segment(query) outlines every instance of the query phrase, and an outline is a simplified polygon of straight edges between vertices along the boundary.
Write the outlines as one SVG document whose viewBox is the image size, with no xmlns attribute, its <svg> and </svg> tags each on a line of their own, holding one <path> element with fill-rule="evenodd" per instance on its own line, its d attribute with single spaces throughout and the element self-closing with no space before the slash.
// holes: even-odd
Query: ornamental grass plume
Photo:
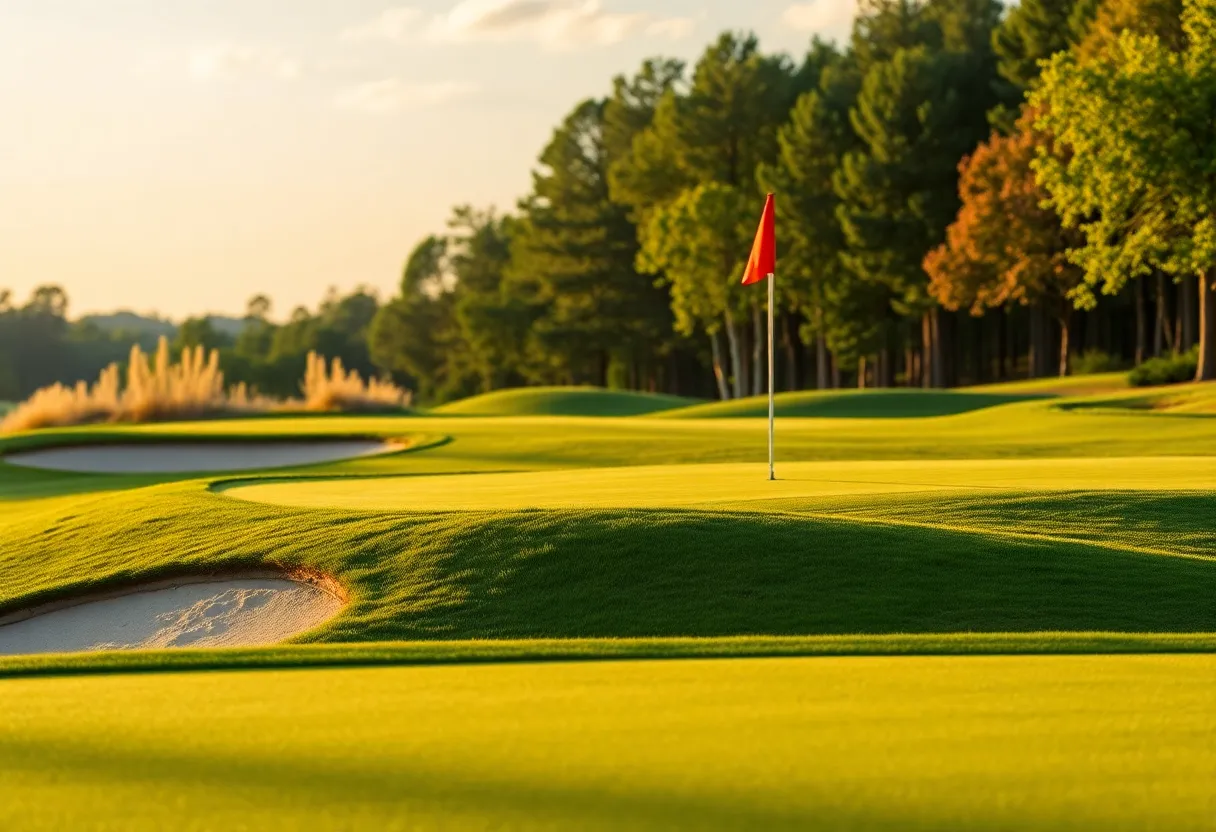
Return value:
<svg viewBox="0 0 1216 832">
<path fill-rule="evenodd" d="M 303 399 L 283 401 L 262 396 L 243 383 L 226 388 L 217 350 L 207 351 L 201 346 L 186 349 L 176 363 L 172 361 L 168 340 L 162 337 L 151 360 L 138 346 L 132 347 L 123 388 L 121 367 L 114 363 L 103 370 L 93 385 L 80 382 L 72 386 L 56 384 L 39 390 L 0 421 L 0 433 L 13 433 L 41 428 L 105 422 L 145 422 L 179 420 L 268 412 L 329 411 L 363 412 L 399 410 L 409 406 L 413 394 L 391 382 L 376 379 L 364 380 L 356 371 L 347 371 L 339 358 L 330 362 L 314 352 L 309 354 L 302 386 Z"/>
<path fill-rule="evenodd" d="M 97 381 L 91 386 L 82 381 L 73 386 L 55 384 L 37 391 L 26 401 L 15 408 L 0 424 L 0 433 L 11 433 L 39 428 L 105 422 L 139 422 L 193 418 L 268 410 L 274 402 L 252 395 L 242 386 L 226 392 L 219 366 L 219 353 L 213 350 L 209 355 L 201 346 L 186 349 L 177 363 L 172 362 L 167 338 L 162 337 L 151 361 L 138 345 L 132 347 L 127 370 L 127 384 L 122 388 L 120 366 L 113 364 L 102 370 Z"/>
<path fill-rule="evenodd" d="M 304 398 L 304 409 L 311 411 L 332 411 L 355 412 L 398 410 L 410 406 L 412 393 L 389 381 L 374 379 L 365 380 L 355 370 L 347 371 L 340 359 L 336 358 L 330 363 L 315 352 L 310 352 L 307 357 L 306 369 L 302 387 Z"/>
</svg>

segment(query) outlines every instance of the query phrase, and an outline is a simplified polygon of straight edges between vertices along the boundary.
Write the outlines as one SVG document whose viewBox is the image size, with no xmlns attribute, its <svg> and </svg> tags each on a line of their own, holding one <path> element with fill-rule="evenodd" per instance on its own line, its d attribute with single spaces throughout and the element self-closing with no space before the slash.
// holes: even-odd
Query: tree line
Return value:
<svg viewBox="0 0 1216 832">
<path fill-rule="evenodd" d="M 343 366 L 369 379 L 383 374 L 370 359 L 367 332 L 381 305 L 374 291 L 362 286 L 344 296 L 332 288 L 314 311 L 298 306 L 284 323 L 271 321 L 272 301 L 262 294 L 249 299 L 244 317 L 235 320 L 204 316 L 189 318 L 177 325 L 136 315 L 89 316 L 73 321 L 68 318 L 69 297 L 61 287 L 49 285 L 36 288 L 24 304 L 15 303 L 10 292 L 0 290 L 0 401 L 19 401 L 54 383 L 92 382 L 111 363 L 124 368 L 133 344 L 150 354 L 156 350 L 161 335 L 168 336 L 174 361 L 192 348 L 218 352 L 220 369 L 228 385 L 242 384 L 251 390 L 278 399 L 299 397 L 310 353 L 341 361 Z"/>
<path fill-rule="evenodd" d="M 337 359 L 366 377 L 388 374 L 430 403 L 523 384 L 586 384 L 726 399 L 760 393 L 766 374 L 764 292 L 739 286 L 765 192 L 778 194 L 778 380 L 783 389 L 907 386 L 940 387 L 1172 362 L 1197 379 L 1216 379 L 1216 147 L 1210 140 L 1216 89 L 1216 0 L 1023 0 L 1010 8 L 995 0 L 861 0 L 851 35 L 842 45 L 814 39 L 799 57 L 764 52 L 752 34 L 724 32 L 692 63 L 657 57 L 613 81 L 607 95 L 578 103 L 554 130 L 534 169 L 530 191 L 509 214 L 465 205 L 453 209 L 446 231 L 423 239 L 408 256 L 396 295 L 382 303 L 373 291 L 331 292 L 314 312 L 300 307 L 284 323 L 272 323 L 270 299 L 257 295 L 234 330 L 197 317 L 176 328 L 174 351 L 197 345 L 219 349 L 226 378 L 276 396 L 293 396 L 309 351 Z M 49 285 L 20 307 L 0 293 L 0 400 L 20 398 L 46 383 L 92 377 L 138 340 L 151 347 L 156 336 L 67 322 L 63 290 Z"/>
<path fill-rule="evenodd" d="M 1206 275 L 1214 257 L 1205 137 L 1210 0 L 1026 0 L 1008 10 L 997 0 L 863 0 L 850 37 L 842 46 L 815 39 L 799 59 L 764 52 L 751 34 L 723 33 L 692 66 L 660 57 L 613 81 L 609 95 L 580 102 L 554 131 L 535 168 L 531 191 L 510 215 L 464 206 L 454 210 L 448 232 L 423 239 L 408 258 L 398 294 L 381 308 L 369 330 L 371 361 L 411 384 L 425 400 L 447 399 L 509 385 L 582 383 L 728 398 L 759 393 L 764 375 L 764 294 L 738 286 L 765 192 L 778 194 L 779 379 L 786 389 L 905 385 L 934 387 L 1121 367 L 1203 345 L 1197 376 L 1215 378 Z"/>
</svg>

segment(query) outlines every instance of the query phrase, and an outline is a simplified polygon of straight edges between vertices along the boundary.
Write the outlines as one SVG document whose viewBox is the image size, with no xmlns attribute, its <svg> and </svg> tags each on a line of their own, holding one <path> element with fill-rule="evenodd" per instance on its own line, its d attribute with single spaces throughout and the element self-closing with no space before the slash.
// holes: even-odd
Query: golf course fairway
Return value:
<svg viewBox="0 0 1216 832">
<path fill-rule="evenodd" d="M 221 487 L 223 493 L 240 499 L 285 506 L 376 511 L 472 511 L 593 508 L 654 508 L 831 497 L 967 491 L 1020 492 L 1119 491 L 1216 492 L 1216 468 L 1207 457 L 1162 458 L 1033 460 L 874 461 L 783 464 L 777 482 L 768 482 L 763 466 L 740 464 L 646 467 L 432 477 L 277 481 Z"/>
<path fill-rule="evenodd" d="M 0 829 L 578 828 L 1091 829 L 1206 830 L 1216 815 L 1216 526 L 1216 422 L 1204 415 L 1119 406 L 1118 391 L 1079 396 L 1048 391 L 808 395 L 785 402 L 812 415 L 779 418 L 777 482 L 767 481 L 765 420 L 738 409 L 593 391 L 538 390 L 485 397 L 436 412 L 391 416 L 283 417 L 138 426 L 102 425 L 40 431 L 0 439 L 0 621 L 125 588 L 197 575 L 310 574 L 341 588 L 342 610 L 282 643 L 259 648 L 112 652 L 0 657 Z M 223 447 L 234 457 L 268 443 L 390 443 L 401 452 L 207 475 L 182 472 L 175 448 Z M 126 474 L 41 470 L 4 463 L 7 454 L 123 446 L 156 463 Z"/>
<path fill-rule="evenodd" d="M 353 828 L 540 829 L 986 829 L 1068 830 L 1207 829 L 1216 811 L 1216 709 L 1211 708 L 1216 664 L 1213 656 L 781 659 L 325 670 L 9 680 L 0 685 L 0 709 L 10 717 L 0 741 L 0 827 L 7 829 L 119 828 L 137 830 Z"/>
</svg>

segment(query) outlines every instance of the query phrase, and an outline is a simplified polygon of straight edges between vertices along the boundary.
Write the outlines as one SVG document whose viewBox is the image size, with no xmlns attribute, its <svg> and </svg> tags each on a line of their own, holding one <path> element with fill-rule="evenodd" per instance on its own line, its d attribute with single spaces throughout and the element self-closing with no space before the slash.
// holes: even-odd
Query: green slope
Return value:
<svg viewBox="0 0 1216 832">
<path fill-rule="evenodd" d="M 770 482 L 765 464 L 744 464 L 643 466 L 455 476 L 355 478 L 263 479 L 222 483 L 215 489 L 234 498 L 282 506 L 384 512 L 454 512 L 605 509 L 717 508 L 734 502 L 757 511 L 771 511 L 771 500 L 809 510 L 833 497 L 866 497 L 871 506 L 894 505 L 929 494 L 990 494 L 995 501 L 1004 492 L 1066 493 L 1071 492 L 1183 492 L 1216 493 L 1216 468 L 1209 457 L 1137 457 L 1102 459 L 1078 459 L 789 462 L 778 466 L 778 481 Z"/>
<path fill-rule="evenodd" d="M 538 387 L 499 391 L 458 401 L 435 409 L 435 413 L 446 415 L 481 416 L 525 416 L 536 415 L 609 417 L 645 415 L 693 404 L 696 400 L 666 395 L 607 390 L 593 387 Z"/>
<path fill-rule="evenodd" d="M 960 414 L 1040 398 L 1032 394 L 890 389 L 862 391 L 819 391 L 779 394 L 776 398 L 776 416 L 783 417 L 829 418 L 838 419 L 893 419 L 934 417 Z M 763 396 L 686 407 L 661 413 L 660 417 L 686 419 L 735 418 L 768 416 L 768 398 Z"/>
<path fill-rule="evenodd" d="M 1118 491 L 1019 497 L 1002 491 L 790 499 L 702 508 L 573 508 L 523 512 L 504 507 L 443 514 L 292 509 L 237 500 L 191 482 L 9 503 L 0 554 L 0 610 L 139 578 L 229 566 L 304 565 L 335 575 L 351 590 L 352 604 L 309 640 L 360 641 L 490 638 L 768 635 L 1055 631 L 1216 632 L 1216 562 L 1209 558 L 1216 535 L 1206 520 L 1212 492 L 1140 494 Z"/>
<path fill-rule="evenodd" d="M 1137 411 L 1191 416 L 1216 414 L 1216 382 L 1197 384 L 1193 383 L 1124 391 L 1119 393 L 1085 397 L 1061 403 L 1060 408 L 1071 411 Z"/>
<path fill-rule="evenodd" d="M 1057 377 L 1001 382 L 964 388 L 969 391 L 987 393 L 1033 394 L 1065 396 L 1078 396 L 1104 393 L 1125 389 L 1129 386 L 1127 372 L 1114 372 L 1061 378 Z"/>
<path fill-rule="evenodd" d="M 797 659 L 258 672 L 13 680 L 0 682 L 0 828 L 16 830 L 411 829 L 721 829 L 980 830 L 1206 829 L 1216 813 L 1213 688 L 1216 683 L 1216 658 L 1211 656 Z"/>
</svg>

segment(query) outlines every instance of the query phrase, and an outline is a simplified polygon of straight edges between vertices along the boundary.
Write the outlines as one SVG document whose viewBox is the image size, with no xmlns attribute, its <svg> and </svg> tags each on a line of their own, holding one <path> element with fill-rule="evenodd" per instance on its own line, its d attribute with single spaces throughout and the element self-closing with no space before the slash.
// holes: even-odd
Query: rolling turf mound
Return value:
<svg viewBox="0 0 1216 832">
<path fill-rule="evenodd" d="M 1079 396 L 1105 393 L 1127 389 L 1129 385 L 1127 372 L 1115 372 L 1062 378 L 1054 377 L 1003 382 L 976 386 L 962 389 L 972 392 L 986 393 L 1033 394 L 1060 396 Z"/>
<path fill-rule="evenodd" d="M 339 642 L 454 639 L 1018 632 L 1216 632 L 1216 562 L 1210 556 L 1216 536 L 1205 523 L 1212 492 L 1008 494 L 988 491 L 789 499 L 702 508 L 578 508 L 529 511 L 494 508 L 448 514 L 286 508 L 237 500 L 190 482 L 42 501 L 13 511 L 0 546 L 0 613 L 181 569 L 304 568 L 331 575 L 349 589 L 350 606 L 304 640 Z"/>
<path fill-rule="evenodd" d="M 1216 382 L 1199 384 L 1192 383 L 1139 390 L 1101 396 L 1093 396 L 1059 404 L 1060 409 L 1072 411 L 1092 410 L 1135 411 L 1187 415 L 1216 415 Z"/>
<path fill-rule="evenodd" d="M 538 387 L 499 391 L 472 397 L 436 408 L 433 413 L 445 415 L 480 416 L 531 416 L 535 415 L 613 417 L 645 415 L 688 406 L 698 400 L 666 395 L 607 390 L 591 387 Z"/>
<path fill-rule="evenodd" d="M 779 394 L 776 398 L 776 413 L 778 417 L 889 419 L 955 415 L 1043 397 L 1035 394 L 895 389 L 880 390 L 820 391 Z M 692 406 L 657 414 L 667 418 L 744 418 L 768 416 L 768 398 L 763 396 Z"/>
</svg>

